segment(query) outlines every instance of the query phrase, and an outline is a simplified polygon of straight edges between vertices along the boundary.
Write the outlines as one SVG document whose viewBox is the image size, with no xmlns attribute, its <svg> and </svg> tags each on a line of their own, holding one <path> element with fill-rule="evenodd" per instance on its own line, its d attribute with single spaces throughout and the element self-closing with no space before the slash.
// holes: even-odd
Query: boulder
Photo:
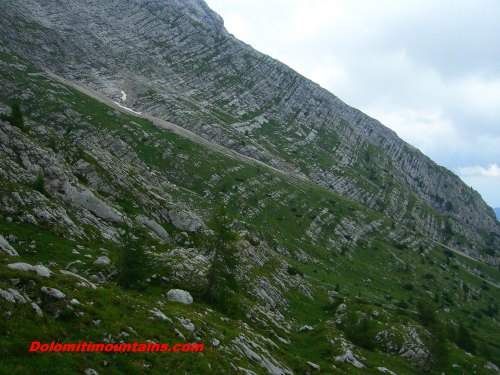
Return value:
<svg viewBox="0 0 500 375">
<path fill-rule="evenodd" d="M 335 360 L 338 361 L 351 364 L 355 367 L 359 369 L 366 367 L 357 359 L 355 357 L 351 350 L 347 349 L 344 354 L 335 357 Z"/>
<path fill-rule="evenodd" d="M 0 249 L 1 249 L 9 255 L 14 256 L 19 256 L 19 254 L 17 252 L 1 234 L 0 237 Z"/>
<path fill-rule="evenodd" d="M 305 326 L 302 326 L 299 330 L 300 333 L 304 332 L 308 332 L 313 330 L 313 327 L 312 327 L 308 325 L 303 325 Z"/>
<path fill-rule="evenodd" d="M 179 289 L 172 289 L 168 291 L 166 296 L 169 301 L 176 302 L 184 304 L 191 304 L 193 303 L 193 299 L 189 292 Z"/>
<path fill-rule="evenodd" d="M 191 232 L 196 232 L 204 227 L 202 220 L 198 216 L 191 212 L 179 209 L 173 209 L 168 212 L 169 218 L 173 226 L 180 230 Z"/>
<path fill-rule="evenodd" d="M 110 259 L 106 256 L 100 256 L 93 262 L 95 266 L 96 265 L 109 265 L 111 263 Z"/>
<path fill-rule="evenodd" d="M 34 302 L 33 303 L 32 301 L 31 306 L 35 312 L 38 316 L 43 316 L 43 313 L 40 307 Z"/>
<path fill-rule="evenodd" d="M 140 224 L 148 228 L 154 232 L 160 239 L 167 241 L 170 237 L 167 231 L 159 224 L 155 221 L 144 216 L 141 215 L 137 215 L 139 216 L 136 216 L 136 221 Z"/>
<path fill-rule="evenodd" d="M 196 329 L 194 324 L 188 319 L 179 319 L 180 322 L 184 328 L 191 332 L 194 332 Z"/>
<path fill-rule="evenodd" d="M 336 311 L 337 314 L 341 314 L 345 312 L 347 309 L 347 305 L 343 303 L 339 305 Z"/>
<path fill-rule="evenodd" d="M 380 372 L 385 373 L 391 375 L 395 375 L 397 374 L 392 371 L 384 367 L 377 367 L 376 369 Z"/>
<path fill-rule="evenodd" d="M 153 315 L 162 320 L 164 320 L 172 322 L 173 321 L 162 312 L 158 309 L 156 308 L 154 308 L 150 310 L 149 311 L 154 314 Z"/>
<path fill-rule="evenodd" d="M 66 296 L 64 293 L 57 289 L 48 287 L 42 287 L 41 290 L 41 292 L 53 298 L 58 299 L 62 299 L 66 297 Z"/>
<path fill-rule="evenodd" d="M 123 215 L 117 210 L 107 204 L 96 196 L 89 190 L 83 187 L 79 189 L 66 182 L 64 186 L 64 191 L 67 197 L 74 203 L 92 212 L 94 215 L 107 221 L 118 223 L 123 223 L 124 221 Z"/>
<path fill-rule="evenodd" d="M 318 365 L 312 362 L 308 361 L 307 363 L 309 367 L 310 367 L 315 370 L 319 372 L 321 369 L 322 368 Z"/>
<path fill-rule="evenodd" d="M 6 290 L 0 289 L 0 297 L 1 297 L 7 301 L 12 303 L 16 303 L 16 301 L 14 297 L 10 292 Z"/>
<path fill-rule="evenodd" d="M 49 277 L 52 273 L 52 271 L 46 267 L 41 265 L 36 265 L 34 266 L 26 263 L 20 262 L 17 263 L 9 264 L 8 263 L 7 267 L 14 270 L 31 271 L 35 271 L 40 276 L 45 277 Z"/>
</svg>

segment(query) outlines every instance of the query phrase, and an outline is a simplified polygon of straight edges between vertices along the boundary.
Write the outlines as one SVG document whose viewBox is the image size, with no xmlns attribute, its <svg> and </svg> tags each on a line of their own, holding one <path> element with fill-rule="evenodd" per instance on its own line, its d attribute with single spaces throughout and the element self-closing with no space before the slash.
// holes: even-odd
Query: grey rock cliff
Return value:
<svg viewBox="0 0 500 375">
<path fill-rule="evenodd" d="M 437 241 L 448 243 L 475 257 L 495 264 L 496 260 L 487 255 L 500 247 L 500 227 L 491 208 L 487 206 L 478 193 L 467 186 L 453 173 L 437 165 L 419 151 L 398 138 L 395 133 L 281 63 L 257 51 L 236 39 L 224 29 L 222 18 L 208 8 L 204 1 L 146 0 L 118 1 L 82 1 L 70 0 L 60 3 L 42 0 L 15 0 L 0 3 L 0 36 L 2 44 L 36 64 L 101 92 L 128 107 L 172 121 L 212 140 L 287 172 L 306 177 L 318 184 L 386 214 L 395 220 Z M 450 243 L 449 233 L 458 234 L 464 241 Z M 118 216 L 107 213 L 107 219 L 119 220 Z M 122 101 L 122 90 L 128 95 Z"/>
</svg>

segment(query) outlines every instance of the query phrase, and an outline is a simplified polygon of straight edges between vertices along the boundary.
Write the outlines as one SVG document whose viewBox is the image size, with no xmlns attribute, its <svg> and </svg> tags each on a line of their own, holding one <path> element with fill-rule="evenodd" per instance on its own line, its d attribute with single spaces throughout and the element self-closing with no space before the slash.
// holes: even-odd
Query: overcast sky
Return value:
<svg viewBox="0 0 500 375">
<path fill-rule="evenodd" d="M 280 60 L 307 77 L 318 83 L 352 106 L 356 107 L 396 131 L 400 137 L 417 147 L 438 163 L 457 173 L 467 184 L 475 188 L 491 206 L 500 208 L 500 1 L 496 0 L 306 0 L 206 0 L 210 7 L 223 17 L 228 31 L 255 48 Z"/>
</svg>

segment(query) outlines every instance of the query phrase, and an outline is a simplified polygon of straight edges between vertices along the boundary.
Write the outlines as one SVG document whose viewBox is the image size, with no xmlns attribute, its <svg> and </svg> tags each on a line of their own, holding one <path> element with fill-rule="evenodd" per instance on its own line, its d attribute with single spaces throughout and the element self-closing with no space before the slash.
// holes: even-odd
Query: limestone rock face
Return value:
<svg viewBox="0 0 500 375">
<path fill-rule="evenodd" d="M 312 181 L 319 185 L 386 214 L 406 226 L 413 227 L 424 236 L 440 242 L 449 242 L 447 235 L 451 230 L 467 240 L 448 244 L 470 255 L 492 264 L 499 263 L 493 249 L 500 248 L 500 226 L 493 213 L 479 195 L 448 170 L 437 165 L 419 151 L 398 138 L 395 133 L 281 63 L 256 51 L 227 32 L 220 17 L 201 0 L 181 1 L 177 0 L 147 1 L 98 0 L 91 3 L 69 0 L 62 5 L 41 0 L 16 0 L 0 2 L 0 41 L 9 49 L 39 66 L 87 86 L 135 110 L 171 121 L 217 143 L 283 171 Z M 68 194 L 76 202 L 105 220 L 119 222 L 124 220 L 111 206 L 84 190 L 70 188 Z M 76 165 L 93 189 L 110 192 L 110 187 L 96 176 L 94 167 L 80 160 Z M 199 224 L 176 211 L 170 214 L 172 223 L 184 230 L 197 230 Z M 115 142 L 109 145 L 125 159 L 132 157 L 126 144 Z M 34 161 L 26 158 L 26 168 L 33 168 Z M 13 140 L 5 134 L 0 137 L 9 143 Z"/>
</svg>

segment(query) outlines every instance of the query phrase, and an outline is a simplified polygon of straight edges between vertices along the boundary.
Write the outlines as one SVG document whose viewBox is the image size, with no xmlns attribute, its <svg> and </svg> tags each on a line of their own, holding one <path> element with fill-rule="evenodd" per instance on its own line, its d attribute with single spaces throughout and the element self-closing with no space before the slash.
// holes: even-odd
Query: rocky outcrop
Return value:
<svg viewBox="0 0 500 375">
<path fill-rule="evenodd" d="M 42 287 L 41 290 L 42 293 L 52 298 L 57 299 L 64 299 L 66 296 L 66 294 L 55 288 L 46 287 Z"/>
<path fill-rule="evenodd" d="M 39 276 L 44 277 L 50 277 L 52 273 L 52 271 L 46 267 L 42 265 L 34 265 L 34 266 L 30 264 L 22 262 L 20 262 L 16 263 L 8 264 L 7 267 L 13 270 L 29 271 L 33 271 L 37 273 Z"/>
<path fill-rule="evenodd" d="M 220 144 L 257 159 L 283 171 L 307 178 L 318 184 L 382 212 L 396 220 L 415 227 L 421 234 L 442 242 L 446 242 L 477 258 L 496 264 L 498 258 L 486 256 L 500 246 L 500 227 L 492 211 L 475 191 L 465 185 L 457 176 L 437 165 L 417 150 L 399 139 L 395 133 L 277 61 L 256 51 L 236 39 L 225 30 L 221 18 L 207 7 L 204 1 L 154 1 L 136 0 L 125 3 L 119 0 L 99 1 L 92 5 L 72 0 L 56 8 L 40 0 L 17 0 L 0 4 L 0 33 L 4 45 L 40 66 L 89 86 L 117 100 L 126 92 L 123 103 L 137 110 L 170 120 Z M 95 175 L 91 166 L 81 162 L 77 166 L 88 178 L 93 187 L 107 188 Z M 188 230 L 195 229 L 181 217 L 179 222 L 175 213 L 173 222 Z M 449 230 L 467 239 L 467 243 L 450 241 Z M 120 219 L 107 209 L 98 211 L 111 221 Z"/>
<path fill-rule="evenodd" d="M 342 354 L 335 356 L 334 359 L 339 362 L 348 363 L 356 368 L 360 369 L 365 368 L 365 365 L 355 356 L 353 352 L 355 347 L 349 342 L 342 337 L 341 337 L 336 341 L 340 341 L 340 345 Z M 332 344 L 336 344 L 333 341 Z M 360 359 L 364 359 L 361 356 Z"/>
<path fill-rule="evenodd" d="M 185 210 L 179 209 L 173 209 L 168 212 L 168 215 L 173 226 L 182 231 L 195 232 L 203 228 L 203 222 L 198 216 L 191 212 Z"/>
<path fill-rule="evenodd" d="M 64 192 L 72 202 L 90 211 L 98 217 L 108 221 L 122 223 L 124 220 L 121 213 L 98 198 L 89 190 L 84 188 L 77 188 L 69 184 L 64 184 Z"/>
<path fill-rule="evenodd" d="M 170 237 L 167 231 L 159 224 L 155 221 L 144 216 L 140 215 L 136 216 L 136 221 L 140 224 L 150 229 L 162 240 L 166 241 L 170 239 Z"/>
<path fill-rule="evenodd" d="M 15 256 L 19 256 L 18 252 L 13 248 L 5 238 L 1 235 L 0 236 L 0 249 L 7 253 L 8 255 Z"/>
<path fill-rule="evenodd" d="M 18 290 L 11 288 L 7 290 L 0 289 L 0 297 L 1 297 L 9 302 L 15 303 L 19 303 L 23 304 L 28 302 L 29 299 L 25 298 L 24 296 L 20 294 Z"/>
<path fill-rule="evenodd" d="M 292 374 L 291 370 L 281 364 L 274 359 L 267 350 L 257 343 L 253 341 L 244 335 L 240 335 L 240 336 L 234 339 L 233 343 L 237 350 L 244 355 L 249 359 L 255 361 L 260 364 L 262 368 L 266 369 L 269 374 L 276 375 L 285 375 Z"/>
</svg>

